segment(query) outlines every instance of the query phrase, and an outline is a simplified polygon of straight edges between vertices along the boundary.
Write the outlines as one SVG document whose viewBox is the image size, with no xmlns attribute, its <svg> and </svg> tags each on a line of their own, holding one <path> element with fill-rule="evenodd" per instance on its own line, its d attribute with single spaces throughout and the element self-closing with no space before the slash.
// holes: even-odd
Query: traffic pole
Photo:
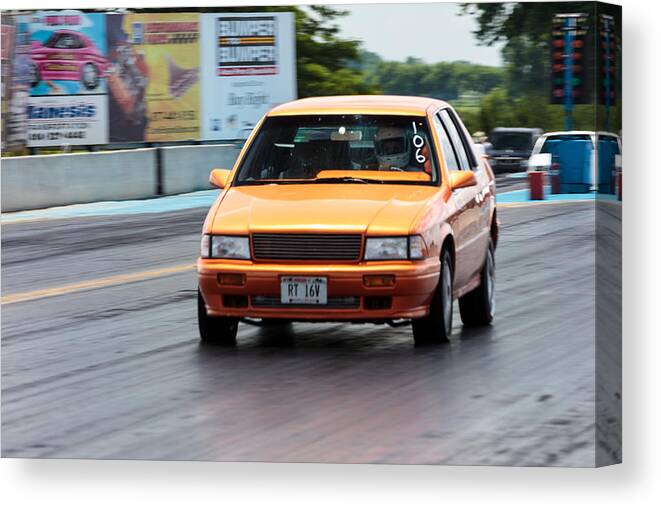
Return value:
<svg viewBox="0 0 661 507">
<path fill-rule="evenodd" d="M 604 84 L 605 90 L 605 121 L 604 130 L 609 131 L 609 119 L 611 95 L 610 64 L 610 38 L 609 27 L 604 27 L 605 45 L 605 80 Z"/>
<path fill-rule="evenodd" d="M 565 118 L 565 130 L 570 131 L 573 127 L 572 115 L 573 107 L 573 77 L 572 60 L 573 49 L 572 45 L 573 39 L 573 34 L 576 27 L 576 18 L 569 16 L 565 18 L 564 49 L 564 96 Z"/>
</svg>

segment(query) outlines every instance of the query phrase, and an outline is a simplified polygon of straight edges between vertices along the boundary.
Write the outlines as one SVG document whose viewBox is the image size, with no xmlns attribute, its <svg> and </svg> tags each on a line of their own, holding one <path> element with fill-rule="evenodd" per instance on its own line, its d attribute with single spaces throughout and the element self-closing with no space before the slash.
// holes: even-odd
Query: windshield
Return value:
<svg viewBox="0 0 661 507">
<path fill-rule="evenodd" d="M 589 141 L 592 147 L 592 137 L 588 134 L 564 134 L 560 135 L 549 136 L 545 141 L 539 153 L 551 153 L 553 147 L 557 142 L 570 141 Z"/>
<path fill-rule="evenodd" d="M 620 154 L 620 150 L 618 141 L 616 137 L 607 135 L 599 135 L 598 139 L 599 145 L 599 150 L 603 149 L 605 144 L 610 146 L 613 154 Z"/>
<path fill-rule="evenodd" d="M 520 132 L 496 132 L 491 134 L 490 142 L 495 150 L 532 151 L 532 136 L 530 133 Z"/>
<path fill-rule="evenodd" d="M 437 181 L 437 171 L 430 147 L 430 137 L 425 117 L 386 115 L 307 115 L 267 118 L 261 127 L 239 169 L 235 184 L 335 182 L 344 183 L 381 183 L 385 181 L 401 183 L 429 183 Z"/>
<path fill-rule="evenodd" d="M 55 32 L 44 44 L 44 47 L 59 49 L 77 49 L 81 47 L 81 45 L 77 37 L 71 34 L 64 34 Z"/>
</svg>

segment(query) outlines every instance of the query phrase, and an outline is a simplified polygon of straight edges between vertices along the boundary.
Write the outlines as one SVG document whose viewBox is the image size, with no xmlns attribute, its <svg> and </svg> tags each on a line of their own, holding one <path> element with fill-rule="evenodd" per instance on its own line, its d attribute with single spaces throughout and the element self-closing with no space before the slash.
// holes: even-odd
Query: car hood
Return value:
<svg viewBox="0 0 661 507">
<path fill-rule="evenodd" d="M 417 185 L 357 184 L 296 184 L 292 185 L 266 185 L 230 187 L 222 197 L 222 201 L 211 224 L 211 233 L 247 234 L 253 232 L 329 232 L 387 234 L 409 234 L 417 218 L 430 203 L 432 197 L 438 193 L 438 187 Z"/>
</svg>

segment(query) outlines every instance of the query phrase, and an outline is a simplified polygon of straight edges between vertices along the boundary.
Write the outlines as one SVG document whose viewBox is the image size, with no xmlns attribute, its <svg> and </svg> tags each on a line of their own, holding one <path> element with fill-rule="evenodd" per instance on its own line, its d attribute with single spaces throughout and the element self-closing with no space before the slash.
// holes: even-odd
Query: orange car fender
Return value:
<svg viewBox="0 0 661 507">
<path fill-rule="evenodd" d="M 212 205 L 207 214 L 205 220 L 203 224 L 202 233 L 207 234 L 210 232 L 218 210 L 226 193 L 227 193 L 228 187 L 224 189 L 219 191 L 220 192 L 218 196 Z"/>
<path fill-rule="evenodd" d="M 439 248 L 437 254 L 440 257 L 443 245 L 449 240 L 450 250 L 450 254 L 454 265 L 455 261 L 455 256 L 456 254 L 454 246 L 454 234 L 450 225 L 448 222 L 443 222 L 440 227 L 440 239 Z"/>
<path fill-rule="evenodd" d="M 453 222 L 452 218 L 455 214 L 455 210 L 452 201 L 448 199 L 449 189 L 443 187 L 434 197 L 428 201 L 418 214 L 415 219 L 411 229 L 411 234 L 421 234 L 427 247 L 428 257 L 440 257 L 442 248 L 446 240 L 450 237 L 454 245 L 454 234 L 451 223 Z M 453 260 L 455 253 L 453 248 L 451 252 Z"/>
</svg>

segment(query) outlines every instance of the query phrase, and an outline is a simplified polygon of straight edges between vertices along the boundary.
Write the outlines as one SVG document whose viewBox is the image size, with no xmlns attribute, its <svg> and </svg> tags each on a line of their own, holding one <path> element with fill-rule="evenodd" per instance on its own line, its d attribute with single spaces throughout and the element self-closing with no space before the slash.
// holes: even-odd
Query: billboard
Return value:
<svg viewBox="0 0 661 507">
<path fill-rule="evenodd" d="M 105 15 L 98 13 L 85 13 L 77 11 L 41 11 L 32 15 L 30 26 L 30 57 L 32 62 L 31 73 L 31 96 L 59 95 L 106 94 L 106 75 L 109 64 L 107 57 Z"/>
<path fill-rule="evenodd" d="M 40 11 L 30 15 L 29 77 L 30 95 L 25 111 L 27 130 L 27 144 L 31 147 L 104 144 L 108 142 L 107 129 L 107 77 L 110 67 L 107 53 L 105 14 L 68 10 L 64 11 Z"/>
<path fill-rule="evenodd" d="M 106 13 L 64 10 L 60 11 L 37 11 L 18 16 L 4 15 L 2 23 L 2 117 L 3 149 L 11 148 L 118 143 L 245 139 L 264 112 L 276 105 L 296 98 L 295 30 L 293 13 Z"/>
<path fill-rule="evenodd" d="M 85 145 L 106 144 L 108 139 L 107 100 L 105 95 L 54 95 L 50 96 L 31 97 L 26 111 L 28 130 L 28 145 L 33 147 L 75 145 Z"/>
<path fill-rule="evenodd" d="M 1 106 L 2 140 L 2 149 L 5 148 L 9 108 L 9 98 L 11 75 L 11 67 L 12 65 L 15 40 L 15 25 L 13 16 L 5 16 L 3 15 L 1 19 L 1 46 L 0 44 L 1 58 L 0 83 L 1 89 Z"/>
<path fill-rule="evenodd" d="M 199 15 L 195 13 L 143 13 L 139 14 L 113 14 L 107 16 L 109 57 L 112 67 L 109 77 L 109 136 L 111 142 L 134 141 L 165 141 L 196 140 L 200 137 L 199 32 Z"/>
<path fill-rule="evenodd" d="M 29 81 L 30 68 L 29 47 L 29 18 L 22 16 L 2 14 L 1 68 L 0 76 L 2 91 L 2 150 L 20 150 L 26 146 L 27 137 L 25 112 L 29 97 L 30 90 Z"/>
<path fill-rule="evenodd" d="M 296 98 L 295 41 L 294 14 L 287 13 L 257 13 L 201 14 L 202 112 L 201 138 L 207 140 L 224 140 L 245 138 L 263 114 L 276 105 Z"/>
</svg>

